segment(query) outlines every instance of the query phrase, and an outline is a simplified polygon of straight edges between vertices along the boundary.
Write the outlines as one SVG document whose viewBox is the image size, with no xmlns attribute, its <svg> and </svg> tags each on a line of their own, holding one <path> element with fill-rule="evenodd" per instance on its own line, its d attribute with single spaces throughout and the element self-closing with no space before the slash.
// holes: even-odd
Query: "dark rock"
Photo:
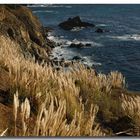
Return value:
<svg viewBox="0 0 140 140">
<path fill-rule="evenodd" d="M 73 43 L 68 47 L 75 48 L 79 48 L 84 47 L 84 44 L 80 43 L 77 44 Z"/>
<path fill-rule="evenodd" d="M 60 46 L 62 45 L 62 43 L 58 43 L 55 45 Z"/>
<path fill-rule="evenodd" d="M 61 23 L 59 25 L 62 29 L 66 30 L 70 30 L 74 28 L 75 27 L 93 27 L 96 25 L 86 22 L 82 22 L 79 16 L 77 16 L 73 18 L 69 18 L 68 20 Z"/>
<path fill-rule="evenodd" d="M 57 56 L 56 58 L 55 56 L 54 60 L 58 60 Z"/>
<path fill-rule="evenodd" d="M 82 58 L 81 61 L 85 61 L 86 60 Z"/>
<path fill-rule="evenodd" d="M 8 34 L 10 38 L 14 39 L 14 33 L 12 29 L 10 27 L 7 31 Z"/>
<path fill-rule="evenodd" d="M 85 46 L 88 47 L 92 45 L 89 43 L 85 44 L 81 43 L 71 43 L 69 47 L 74 48 L 81 48 Z"/>
<path fill-rule="evenodd" d="M 68 67 L 72 65 L 72 62 L 70 61 L 65 61 L 64 64 L 65 67 Z"/>
<path fill-rule="evenodd" d="M 63 58 L 61 58 L 61 61 L 65 61 L 65 59 Z"/>
<path fill-rule="evenodd" d="M 102 122 L 102 123 L 104 126 L 112 129 L 114 133 L 116 133 L 130 129 L 132 129 L 133 128 L 135 124 L 133 120 L 133 119 L 128 116 L 122 116 L 124 117 L 119 117 L 119 118 L 115 120 L 115 119 L 105 123 Z"/>
<path fill-rule="evenodd" d="M 56 67 L 55 70 L 60 71 L 61 69 L 61 67 Z"/>
<path fill-rule="evenodd" d="M 85 46 L 91 46 L 91 44 L 90 43 L 86 43 Z"/>
<path fill-rule="evenodd" d="M 105 29 L 97 28 L 95 32 L 99 33 L 110 32 L 110 31 Z"/>
<path fill-rule="evenodd" d="M 57 45 L 54 41 L 50 40 L 47 38 L 46 39 L 46 44 L 51 48 L 55 48 Z"/>
<path fill-rule="evenodd" d="M 97 28 L 95 32 L 99 33 L 103 33 L 105 31 L 103 29 L 99 28 Z"/>
<path fill-rule="evenodd" d="M 80 60 L 82 58 L 78 56 L 75 56 L 71 59 L 74 60 Z"/>
<path fill-rule="evenodd" d="M 86 65 L 85 65 L 87 70 L 90 70 L 92 68 L 90 66 Z"/>
<path fill-rule="evenodd" d="M 46 33 L 51 32 L 54 30 L 50 27 L 44 27 L 44 29 Z"/>
<path fill-rule="evenodd" d="M 53 60 L 53 65 L 59 66 L 60 65 L 60 61 L 58 60 Z"/>
</svg>

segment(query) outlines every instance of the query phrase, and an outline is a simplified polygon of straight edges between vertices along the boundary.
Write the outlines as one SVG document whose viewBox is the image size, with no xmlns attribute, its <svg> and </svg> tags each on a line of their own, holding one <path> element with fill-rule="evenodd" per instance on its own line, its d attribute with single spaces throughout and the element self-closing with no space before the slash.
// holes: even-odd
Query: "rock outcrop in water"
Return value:
<svg viewBox="0 0 140 140">
<path fill-rule="evenodd" d="M 99 28 L 98 28 L 94 31 L 97 33 L 99 33 L 110 32 L 110 31 L 105 29 Z"/>
<path fill-rule="evenodd" d="M 61 23 L 59 25 L 62 29 L 66 30 L 70 30 L 74 28 L 75 27 L 94 27 L 95 25 L 90 23 L 81 21 L 80 17 L 78 16 L 77 16 L 73 18 L 69 18 L 68 20 Z"/>
<path fill-rule="evenodd" d="M 0 36 L 3 35 L 9 37 L 12 41 L 17 43 L 19 44 L 24 55 L 30 55 L 34 54 L 36 59 L 40 61 L 43 60 L 43 59 L 47 61 L 48 57 L 48 54 L 50 50 L 50 47 L 48 46 L 54 45 L 50 43 L 52 42 L 47 41 L 46 38 L 46 34 L 44 29 L 42 25 L 39 21 L 37 17 L 33 15 L 31 11 L 27 8 L 25 6 L 15 5 L 1 5 L 0 8 Z"/>
<path fill-rule="evenodd" d="M 71 48 L 77 48 L 90 47 L 92 45 L 89 43 L 84 44 L 80 42 L 81 43 L 72 43 L 68 46 Z"/>
<path fill-rule="evenodd" d="M 95 32 L 99 33 L 103 33 L 105 31 L 103 29 L 99 28 L 97 28 Z"/>
<path fill-rule="evenodd" d="M 80 43 L 76 44 L 75 43 L 71 43 L 69 47 L 74 48 L 79 48 L 84 47 L 84 44 Z"/>
</svg>

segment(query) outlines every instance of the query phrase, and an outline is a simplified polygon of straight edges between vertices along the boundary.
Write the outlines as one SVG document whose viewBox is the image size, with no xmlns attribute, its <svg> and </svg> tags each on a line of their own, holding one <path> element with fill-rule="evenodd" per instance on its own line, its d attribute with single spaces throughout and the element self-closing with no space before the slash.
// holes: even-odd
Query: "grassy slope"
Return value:
<svg viewBox="0 0 140 140">
<path fill-rule="evenodd" d="M 0 50 L 0 111 L 1 109 L 0 120 L 2 127 L 0 128 L 1 134 L 7 127 L 8 129 L 5 133 L 6 136 L 81 136 L 95 136 L 114 135 L 119 132 L 127 130 L 139 125 L 140 108 L 139 104 L 140 98 L 138 95 L 133 95 L 127 92 L 125 88 L 125 79 L 120 72 L 112 72 L 108 75 L 100 74 L 96 74 L 94 70 L 85 68 L 85 67 L 79 64 L 74 64 L 70 72 L 58 71 L 54 70 L 53 68 L 45 63 L 38 63 L 35 57 L 25 58 L 19 42 L 12 39 L 8 36 L 1 33 L 0 36 L 0 41 L 1 43 Z M 6 116 L 11 116 L 7 118 Z"/>
</svg>

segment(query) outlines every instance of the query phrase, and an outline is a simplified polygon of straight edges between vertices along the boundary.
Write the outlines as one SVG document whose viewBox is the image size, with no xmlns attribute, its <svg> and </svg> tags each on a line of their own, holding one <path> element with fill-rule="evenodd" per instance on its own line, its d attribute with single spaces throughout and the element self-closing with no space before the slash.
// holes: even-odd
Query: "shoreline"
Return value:
<svg viewBox="0 0 140 140">
<path fill-rule="evenodd" d="M 7 128 L 6 136 L 122 136 L 138 136 L 133 131 L 140 123 L 139 119 L 140 117 L 140 96 L 137 96 L 125 89 L 125 79 L 120 72 L 113 71 L 106 75 L 102 73 L 96 73 L 96 69 L 88 68 L 82 65 L 77 64 L 72 71 L 65 72 L 64 70 L 59 71 L 59 69 L 55 70 L 53 65 L 47 65 L 50 61 L 49 54 L 54 48 L 54 44 L 46 36 L 48 32 L 44 32 L 44 28 L 40 22 L 27 7 L 21 6 L 12 5 L 8 6 L 3 6 L 0 10 L 6 10 L 2 13 L 6 14 L 0 19 L 3 24 L 0 36 L 1 47 L 0 50 L 0 107 L 0 123 L 2 124 L 0 127 L 0 135 Z M 70 43 L 68 47 L 78 47 L 78 50 L 86 44 L 78 44 Z M 77 56 L 74 61 L 77 62 L 80 58 Z M 56 65 L 60 64 L 56 57 Z M 64 66 L 65 58 L 64 58 L 61 65 Z M 131 133 L 127 134 L 126 130 L 131 130 Z M 90 43 L 86 45 L 90 48 Z M 72 67 L 67 63 L 67 67 Z M 27 23 L 25 19 L 27 19 Z"/>
<path fill-rule="evenodd" d="M 57 70 L 63 69 L 63 67 L 66 68 L 70 67 L 75 63 L 80 63 L 87 67 L 89 70 L 90 68 L 95 70 L 96 72 L 96 67 L 95 69 L 93 61 L 91 64 L 88 64 L 88 60 L 87 62 L 86 60 L 87 63 L 85 63 L 87 64 L 83 63 L 82 59 L 83 59 L 81 56 L 80 60 L 76 60 L 68 59 L 65 57 L 63 57 L 65 56 L 59 58 L 60 54 L 62 56 L 62 51 L 59 55 L 58 51 L 57 54 L 53 54 L 55 53 L 53 52 L 55 48 L 58 48 L 58 50 L 61 50 L 61 48 L 65 48 L 68 52 L 69 50 L 68 51 L 67 46 L 69 49 L 69 45 L 73 42 L 72 41 L 68 41 L 70 42 L 65 44 L 67 44 L 66 47 L 64 42 L 63 44 L 63 40 L 60 39 L 59 41 L 59 38 L 56 36 L 54 36 L 50 33 L 55 30 L 49 27 L 46 28 L 50 29 L 51 30 L 48 30 L 48 34 L 50 35 L 46 38 L 51 37 L 52 39 L 49 38 L 49 40 L 53 42 L 55 44 L 51 51 L 50 56 L 49 55 L 50 60 L 54 63 Z M 140 91 L 130 90 L 127 88 L 126 89 L 128 94 L 129 94 L 139 95 L 140 97 Z M 57 41 L 54 40 L 57 39 Z M 79 48 L 78 48 L 76 49 L 81 49 Z M 88 41 L 87 43 L 89 43 Z"/>
</svg>

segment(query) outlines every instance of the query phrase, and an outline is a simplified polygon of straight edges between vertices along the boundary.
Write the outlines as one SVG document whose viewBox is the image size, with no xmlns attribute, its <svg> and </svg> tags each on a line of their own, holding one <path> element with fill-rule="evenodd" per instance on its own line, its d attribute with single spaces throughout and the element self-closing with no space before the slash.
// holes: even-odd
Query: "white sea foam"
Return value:
<svg viewBox="0 0 140 140">
<path fill-rule="evenodd" d="M 55 11 L 47 10 L 36 10 L 38 11 L 33 11 L 33 13 L 53 13 Z"/>
<path fill-rule="evenodd" d="M 103 24 L 98 24 L 95 26 L 101 26 L 104 27 L 109 25 Z"/>
<path fill-rule="evenodd" d="M 85 28 L 83 27 L 74 27 L 71 31 L 73 32 L 77 32 Z"/>
<path fill-rule="evenodd" d="M 102 44 L 92 41 L 85 41 L 81 40 L 83 41 L 75 39 L 71 41 L 73 42 L 71 43 L 77 44 L 81 43 L 85 45 L 87 44 L 91 44 L 93 46 L 102 46 Z"/>
<path fill-rule="evenodd" d="M 50 7 L 59 8 L 65 7 L 66 8 L 72 8 L 72 6 L 68 5 L 55 5 L 51 4 L 53 5 L 49 5 Z"/>
<path fill-rule="evenodd" d="M 72 43 L 77 44 L 81 43 L 85 45 L 86 49 L 87 48 L 86 44 L 91 44 L 91 46 L 89 46 L 89 47 L 93 46 L 91 47 L 95 46 L 99 46 L 98 47 L 103 45 L 101 44 L 93 41 L 83 40 L 85 41 L 81 40 L 77 40 L 77 39 L 72 40 L 68 40 L 64 38 L 64 36 L 57 37 L 52 35 L 51 33 L 48 33 L 48 39 L 49 39 L 59 44 L 63 44 L 61 46 L 65 47 L 71 45 Z"/>
<path fill-rule="evenodd" d="M 29 7 L 51 7 L 58 8 L 56 7 L 60 8 L 58 7 L 62 8 L 60 7 L 72 8 L 72 6 L 68 5 L 63 5 L 57 4 L 59 5 L 47 4 L 30 4 L 26 6 Z"/>
<path fill-rule="evenodd" d="M 91 66 L 96 65 L 101 66 L 103 64 L 93 61 L 90 56 L 85 56 L 87 57 L 81 57 L 84 59 L 83 63 L 91 67 Z"/>
<path fill-rule="evenodd" d="M 52 41 L 57 42 L 55 43 L 62 44 L 63 46 L 67 45 L 70 45 L 71 43 L 71 41 L 61 38 L 51 35 L 47 35 L 49 36 L 47 38 Z"/>
<path fill-rule="evenodd" d="M 130 40 L 140 41 L 140 34 L 135 34 L 129 35 L 131 34 L 125 34 L 127 35 L 119 36 L 108 36 L 109 38 L 116 39 L 124 41 L 132 41 Z"/>
<path fill-rule="evenodd" d="M 92 67 L 94 65 L 102 66 L 101 65 L 101 63 L 96 62 L 92 60 L 90 56 L 85 56 L 83 57 L 78 53 L 71 50 L 66 49 L 68 48 L 55 47 L 52 52 L 52 59 L 56 57 L 59 59 L 57 60 L 61 60 L 63 58 L 66 60 L 73 60 L 71 59 L 75 56 L 77 56 L 81 57 L 82 62 L 81 60 L 81 62 L 86 65 Z"/>
<path fill-rule="evenodd" d="M 95 46 L 100 45 L 102 45 L 95 42 L 89 41 L 80 41 L 76 39 L 72 40 L 72 41 L 64 39 L 64 37 L 60 38 L 52 35 L 51 34 L 50 32 L 48 38 L 49 39 L 57 43 L 60 43 L 63 44 L 59 46 L 54 48 L 52 52 L 52 59 L 56 57 L 59 59 L 57 60 L 61 60 L 63 58 L 66 60 L 71 60 L 74 56 L 78 56 L 82 58 L 83 61 L 81 62 L 84 64 L 91 67 L 91 66 L 95 65 L 99 65 L 100 67 L 101 63 L 95 62 L 92 60 L 90 56 L 81 56 L 81 54 L 77 53 L 77 50 L 76 52 L 72 50 L 67 48 L 67 45 L 68 47 L 71 43 L 80 44 L 78 43 L 86 44 L 88 44 L 86 43 L 93 45 L 91 46 L 97 45 Z"/>
<path fill-rule="evenodd" d="M 78 56 L 82 58 L 84 60 L 82 61 L 80 62 L 90 67 L 94 66 L 93 65 L 97 66 L 101 66 L 101 63 L 96 62 L 90 59 L 90 56 L 88 56 L 82 57 L 81 55 L 69 50 L 58 47 L 54 49 L 53 52 L 53 58 L 57 57 L 59 61 L 60 60 L 63 58 L 66 60 L 71 60 L 74 56 Z M 61 53 L 61 57 L 60 55 Z"/>
<path fill-rule="evenodd" d="M 51 4 L 36 4 L 30 5 L 30 4 L 26 6 L 28 7 L 47 7 Z"/>
<path fill-rule="evenodd" d="M 76 54 L 76 53 L 70 50 L 65 49 L 67 48 L 55 47 L 52 52 L 52 54 L 54 58 L 57 57 L 59 61 L 61 58 L 65 58 L 67 60 L 71 59 L 73 57 L 78 54 Z M 60 55 L 61 55 L 61 56 L 60 57 Z"/>
</svg>

